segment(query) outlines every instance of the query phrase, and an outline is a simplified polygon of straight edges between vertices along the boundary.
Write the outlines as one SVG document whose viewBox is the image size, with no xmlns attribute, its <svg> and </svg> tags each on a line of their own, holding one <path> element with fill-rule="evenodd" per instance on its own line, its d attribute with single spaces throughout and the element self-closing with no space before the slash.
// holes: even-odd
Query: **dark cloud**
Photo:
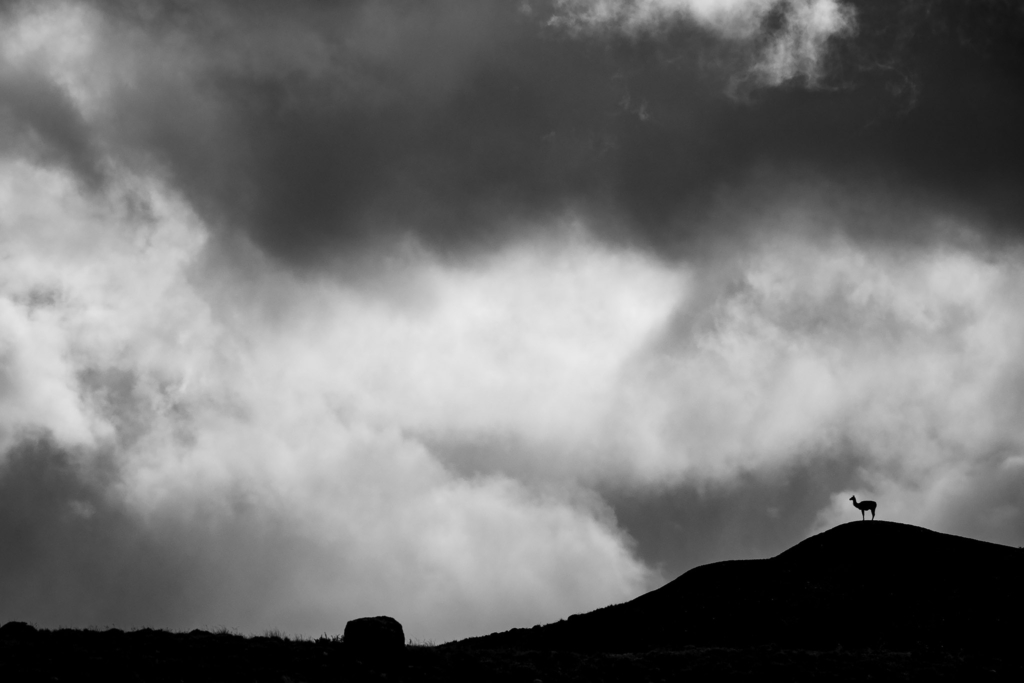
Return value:
<svg viewBox="0 0 1024 683">
<path fill-rule="evenodd" d="M 55 620 L 71 625 L 136 622 L 135 615 L 154 613 L 163 618 L 172 617 L 176 605 L 185 606 L 181 589 L 187 580 L 180 572 L 182 563 L 161 548 L 137 520 L 104 500 L 105 483 L 97 475 L 97 469 L 76 467 L 72 459 L 44 441 L 22 445 L 9 454 L 0 482 L 0 538 L 5 549 L 0 564 L 0 591 L 4 596 L 4 619 L 23 613 L 30 620 L 53 624 Z"/>
<path fill-rule="evenodd" d="M 102 184 L 104 177 L 102 156 L 95 147 L 91 131 L 64 89 L 36 72 L 0 68 L 0 144 L 4 148 L 14 150 L 43 162 L 68 167 L 90 188 L 96 188 Z"/>
<path fill-rule="evenodd" d="M 1024 209 L 1016 189 L 1022 181 L 1024 90 L 1019 44 L 1024 35 L 1024 22 L 1017 2 L 856 3 L 857 31 L 829 41 L 822 77 L 810 85 L 802 77 L 769 89 L 742 77 L 750 47 L 680 22 L 648 34 L 576 34 L 546 23 L 551 7 L 502 2 L 366 3 L 176 3 L 108 10 L 113 34 L 137 32 L 129 50 L 138 62 L 138 81 L 113 97 L 105 135 L 118 158 L 158 164 L 214 225 L 251 233 L 264 248 L 297 264 L 411 232 L 442 251 L 492 243 L 569 209 L 588 215 L 597 228 L 671 253 L 705 236 L 708 219 L 753 179 L 774 191 L 810 177 L 858 187 L 887 187 L 1012 227 Z M 34 126 L 86 176 L 100 165 L 85 154 L 99 147 L 69 126 L 47 125 L 43 116 Z"/>
<path fill-rule="evenodd" d="M 821 513 L 836 496 L 843 513 L 838 520 L 853 521 L 860 517 L 847 500 L 850 493 L 878 498 L 880 519 L 902 519 L 901 495 L 875 494 L 872 472 L 878 468 L 852 444 L 842 444 L 823 453 L 815 453 L 772 472 L 750 472 L 725 482 L 689 482 L 661 490 L 608 490 L 602 494 L 615 511 L 620 525 L 635 539 L 638 556 L 669 579 L 706 563 L 742 558 L 768 558 L 803 540 L 808 532 L 822 527 Z M 1009 467 L 997 457 L 977 464 L 969 475 L 970 485 L 948 494 L 933 524 L 949 533 L 1010 545 L 1019 545 L 1024 531 L 1024 503 L 1021 482 L 1024 473 L 1016 462 Z"/>
<path fill-rule="evenodd" d="M 660 568 L 665 577 L 672 578 L 696 566 L 729 559 L 771 557 L 802 540 L 831 495 L 863 484 L 858 478 L 860 462 L 848 453 L 836 453 L 808 459 L 772 473 L 748 473 L 728 482 L 694 484 L 688 483 L 654 493 L 650 491 L 610 491 L 604 494 L 616 512 L 619 522 L 637 542 L 637 551 L 645 562 Z"/>
<path fill-rule="evenodd" d="M 294 619 L 288 613 L 290 564 L 317 561 L 317 548 L 252 506 L 240 492 L 230 503 L 231 514 L 212 516 L 196 509 L 182 516 L 159 514 L 143 520 L 115 496 L 118 468 L 113 462 L 83 462 L 44 439 L 24 443 L 7 454 L 0 478 L 0 542 L 5 550 L 0 559 L 0 620 L 22 619 L 44 626 L 99 626 L 140 627 L 158 624 L 166 628 L 212 627 L 243 623 L 257 627 Z M 288 628 L 301 631 L 311 625 L 298 617 Z M 327 623 L 322 614 L 316 625 Z M 205 524 L 190 515 L 206 518 Z"/>
</svg>

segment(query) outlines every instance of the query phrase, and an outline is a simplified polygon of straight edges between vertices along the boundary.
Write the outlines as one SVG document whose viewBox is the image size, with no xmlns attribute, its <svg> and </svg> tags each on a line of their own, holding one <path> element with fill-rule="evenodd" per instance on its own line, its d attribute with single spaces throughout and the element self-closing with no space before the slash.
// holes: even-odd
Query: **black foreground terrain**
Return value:
<svg viewBox="0 0 1024 683">
<path fill-rule="evenodd" d="M 40 630 L 13 621 L 0 628 L 0 676 L 3 680 L 214 681 L 656 681 L 763 679 L 767 675 L 783 680 L 1022 680 L 1021 614 L 1023 550 L 933 532 L 912 526 L 878 521 L 849 523 L 808 539 L 772 559 L 722 562 L 695 568 L 662 588 L 628 602 L 544 626 L 514 630 L 437 646 L 411 646 L 390 654 L 354 647 L 338 638 L 295 640 L 273 636 L 247 637 L 228 633 L 96 630 Z"/>
<path fill-rule="evenodd" d="M 855 521 L 809 538 L 772 559 L 727 561 L 697 567 L 659 589 L 627 602 L 549 625 L 511 631 L 462 641 L 477 646 L 624 652 L 676 647 L 682 644 L 738 646 L 758 645 L 804 648 L 866 647 L 896 649 L 937 646 L 994 650 L 1022 648 L 1024 596 L 1024 550 L 936 532 L 909 525 L 879 521 Z"/>
</svg>

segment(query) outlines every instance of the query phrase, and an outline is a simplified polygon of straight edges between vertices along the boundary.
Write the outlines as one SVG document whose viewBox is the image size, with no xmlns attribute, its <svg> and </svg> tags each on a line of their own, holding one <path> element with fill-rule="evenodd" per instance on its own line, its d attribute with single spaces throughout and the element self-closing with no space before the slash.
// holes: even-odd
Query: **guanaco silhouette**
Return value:
<svg viewBox="0 0 1024 683">
<path fill-rule="evenodd" d="M 875 517 L 876 505 L 875 501 L 863 501 L 859 502 L 856 500 L 856 496 L 851 496 L 850 500 L 852 501 L 854 506 L 862 512 L 862 522 L 865 518 L 865 511 L 870 510 L 872 517 L 872 521 Z"/>
</svg>

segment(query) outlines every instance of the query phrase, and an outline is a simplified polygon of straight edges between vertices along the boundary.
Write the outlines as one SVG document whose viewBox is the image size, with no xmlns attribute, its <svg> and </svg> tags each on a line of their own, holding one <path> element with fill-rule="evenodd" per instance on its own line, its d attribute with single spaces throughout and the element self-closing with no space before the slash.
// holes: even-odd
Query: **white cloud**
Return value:
<svg viewBox="0 0 1024 683">
<path fill-rule="evenodd" d="M 749 76 L 760 84 L 774 86 L 801 76 L 812 84 L 821 76 L 828 40 L 850 33 L 855 27 L 854 11 L 839 0 L 556 0 L 556 13 L 551 22 L 577 32 L 584 32 L 611 28 L 629 33 L 658 30 L 679 21 L 688 21 L 704 27 L 730 40 L 756 44 L 756 55 L 749 69 Z M 783 19 L 779 28 L 766 28 L 766 21 L 774 11 Z"/>
<path fill-rule="evenodd" d="M 0 188 L 8 208 L 1 224 L 5 267 L 0 285 L 0 319 L 9 352 L 3 357 L 4 393 L 0 420 L 8 448 L 28 429 L 80 454 L 80 464 L 87 467 L 90 453 L 112 453 L 120 473 L 111 491 L 157 530 L 168 518 L 201 528 L 235 516 L 241 499 L 260 516 L 320 548 L 315 568 L 307 555 L 284 562 L 295 582 L 239 627 L 310 626 L 310 614 L 288 615 L 289 604 L 305 604 L 351 617 L 370 612 L 399 613 L 412 634 L 439 639 L 550 619 L 634 596 L 651 578 L 599 502 L 570 492 L 539 492 L 499 473 L 466 478 L 449 470 L 418 440 L 417 433 L 523 433 L 530 443 L 581 439 L 614 379 L 613 369 L 672 306 L 678 282 L 638 257 L 613 253 L 581 239 L 511 251 L 463 268 L 420 262 L 424 302 L 411 307 L 329 282 L 296 280 L 252 254 L 257 272 L 234 271 L 210 254 L 204 231 L 190 211 L 158 185 L 128 181 L 136 209 L 126 209 L 121 197 L 86 198 L 61 174 L 14 161 L 0 167 Z M 274 290 L 282 306 L 270 311 L 262 294 Z"/>
<path fill-rule="evenodd" d="M 854 26 L 853 11 L 834 0 L 795 0 L 788 3 L 785 28 L 770 38 L 751 70 L 757 81 L 766 85 L 774 86 L 801 76 L 813 84 L 822 75 L 824 58 L 828 41 L 834 37 L 850 33 Z"/>
<path fill-rule="evenodd" d="M 981 458 L 1010 442 L 1020 447 L 1023 434 L 1014 416 L 1020 405 L 1016 395 L 1024 318 L 1017 313 L 1014 292 L 1022 284 L 1018 253 L 997 258 L 941 247 L 902 250 L 861 248 L 844 240 L 810 244 L 801 239 L 771 242 L 738 265 L 738 275 L 709 307 L 681 312 L 681 318 L 694 317 L 682 338 L 668 334 L 660 352 L 640 361 L 629 382 L 635 383 L 623 411 L 636 443 L 648 444 L 647 475 L 652 481 L 667 476 L 732 476 L 745 469 L 764 467 L 805 454 L 833 451 L 840 443 L 852 443 L 879 466 L 898 466 L 908 477 L 953 461 Z"/>
<path fill-rule="evenodd" d="M 661 24 L 682 19 L 690 20 L 718 31 L 730 37 L 749 38 L 757 31 L 764 16 L 777 4 L 779 0 L 556 0 L 556 7 L 562 14 L 556 14 L 555 23 L 564 23 L 578 29 L 611 25 L 617 26 L 630 31 L 656 28 Z"/>
</svg>

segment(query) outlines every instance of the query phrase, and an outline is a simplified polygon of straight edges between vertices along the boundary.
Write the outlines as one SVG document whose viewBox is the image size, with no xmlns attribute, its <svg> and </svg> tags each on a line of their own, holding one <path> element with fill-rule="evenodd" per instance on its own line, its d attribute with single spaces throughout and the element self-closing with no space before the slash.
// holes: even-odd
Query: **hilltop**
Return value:
<svg viewBox="0 0 1024 683">
<path fill-rule="evenodd" d="M 903 648 L 939 645 L 992 648 L 1010 644 L 1024 603 L 1024 550 L 936 532 L 909 525 L 882 521 L 855 521 L 818 534 L 770 559 L 724 561 L 694 568 L 668 584 L 631 601 L 543 626 L 509 631 L 461 641 L 466 646 L 559 650 L 633 652 L 697 645 L 798 647 L 802 648 L 859 647 Z"/>
</svg>

